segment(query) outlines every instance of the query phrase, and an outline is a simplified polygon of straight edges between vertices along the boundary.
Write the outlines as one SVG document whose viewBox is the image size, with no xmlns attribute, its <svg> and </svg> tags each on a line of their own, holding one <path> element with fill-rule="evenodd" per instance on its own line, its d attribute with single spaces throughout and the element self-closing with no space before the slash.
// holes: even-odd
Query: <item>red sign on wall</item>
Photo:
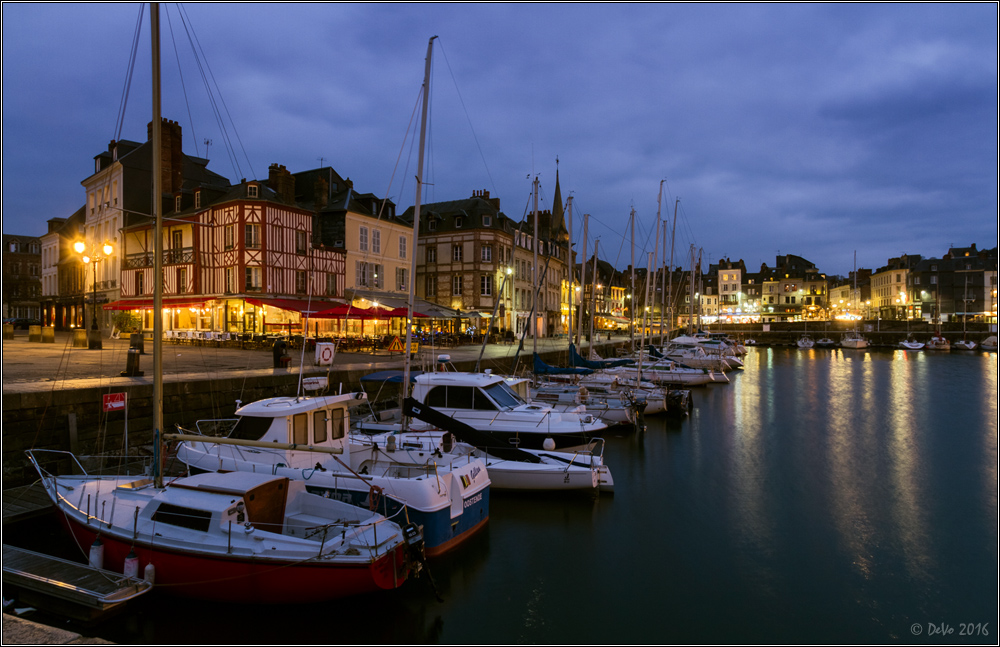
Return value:
<svg viewBox="0 0 1000 647">
<path fill-rule="evenodd" d="M 126 404 L 126 393 L 122 392 L 123 393 L 111 393 L 103 395 L 103 411 L 107 412 L 124 411 Z"/>
</svg>

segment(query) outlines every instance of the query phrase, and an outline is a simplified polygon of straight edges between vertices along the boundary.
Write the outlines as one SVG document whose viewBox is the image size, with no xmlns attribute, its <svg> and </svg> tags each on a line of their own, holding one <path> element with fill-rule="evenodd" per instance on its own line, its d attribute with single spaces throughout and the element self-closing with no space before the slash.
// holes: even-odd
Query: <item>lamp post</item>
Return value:
<svg viewBox="0 0 1000 647">
<path fill-rule="evenodd" d="M 100 333 L 98 325 L 97 310 L 96 284 L 97 282 L 96 266 L 99 261 L 105 260 L 115 251 L 110 242 L 105 241 L 99 252 L 95 246 L 92 250 L 91 255 L 84 254 L 86 247 L 85 241 L 77 241 L 74 245 L 74 250 L 81 255 L 81 259 L 84 264 L 92 264 L 93 268 L 93 313 L 91 329 L 88 334 L 88 349 L 102 349 L 102 345 Z M 99 255 L 102 250 L 103 256 Z"/>
</svg>

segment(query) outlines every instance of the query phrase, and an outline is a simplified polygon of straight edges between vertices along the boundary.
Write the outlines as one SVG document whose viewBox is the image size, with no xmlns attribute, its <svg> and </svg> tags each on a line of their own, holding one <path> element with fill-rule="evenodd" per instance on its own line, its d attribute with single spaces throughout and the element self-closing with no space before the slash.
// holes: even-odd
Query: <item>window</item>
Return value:
<svg viewBox="0 0 1000 647">
<path fill-rule="evenodd" d="M 488 227 L 491 226 L 491 216 L 487 215 L 483 215 L 482 219 L 483 225 L 484 227 Z"/>
<path fill-rule="evenodd" d="M 233 249 L 235 240 L 235 234 L 233 225 L 226 225 L 224 232 L 224 248 L 227 250 Z"/>
<path fill-rule="evenodd" d="M 428 228 L 431 232 L 436 230 L 436 220 L 429 220 L 428 224 Z"/>
<path fill-rule="evenodd" d="M 396 268 L 396 289 L 399 291 L 408 291 L 409 287 L 408 274 L 408 270 L 405 268 Z"/>
<path fill-rule="evenodd" d="M 459 296 L 462 294 L 463 284 L 463 277 L 459 275 L 460 276 L 453 276 L 452 285 L 452 296 Z"/>
<path fill-rule="evenodd" d="M 340 439 L 345 437 L 345 420 L 344 409 L 339 408 L 331 410 L 329 415 L 331 431 L 331 438 L 335 440 Z"/>
<path fill-rule="evenodd" d="M 144 294 L 144 275 L 141 271 L 136 274 L 135 284 L 136 290 L 136 295 L 140 295 L 140 296 Z"/>
<path fill-rule="evenodd" d="M 457 262 L 461 262 L 463 259 L 463 250 L 462 245 L 453 245 L 453 261 Z"/>
<path fill-rule="evenodd" d="M 379 254 L 381 253 L 381 233 L 379 229 L 373 229 L 371 233 L 372 253 Z"/>
<path fill-rule="evenodd" d="M 460 216 L 456 216 L 454 220 L 455 226 L 455 228 L 461 228 L 463 224 L 463 218 Z"/>
<path fill-rule="evenodd" d="M 245 248 L 257 249 L 261 247 L 260 232 L 260 224 L 245 224 Z"/>
<path fill-rule="evenodd" d="M 178 250 L 182 249 L 183 245 L 183 234 L 180 230 L 176 230 L 172 232 L 171 243 L 173 244 L 171 245 L 174 250 Z"/>
<path fill-rule="evenodd" d="M 195 198 L 194 205 L 196 209 L 200 208 L 201 206 L 201 192 L 200 190 L 195 192 Z"/>
<path fill-rule="evenodd" d="M 326 294 L 329 296 L 337 296 L 337 290 L 336 273 L 326 273 Z"/>
<path fill-rule="evenodd" d="M 253 291 L 257 292 L 261 291 L 261 267 L 245 267 L 245 290 L 249 292 Z"/>
<path fill-rule="evenodd" d="M 328 428 L 327 411 L 323 410 L 318 410 L 313 413 L 313 443 L 318 445 L 326 442 L 328 435 L 327 426 Z"/>
<path fill-rule="evenodd" d="M 225 294 L 233 294 L 236 292 L 235 285 L 235 278 L 236 268 L 232 267 L 227 267 L 225 271 Z"/>
<path fill-rule="evenodd" d="M 307 252 L 307 232 L 303 230 L 296 230 L 296 253 L 299 255 L 305 255 Z"/>
<path fill-rule="evenodd" d="M 212 513 L 209 511 L 183 507 L 165 503 L 161 503 L 153 514 L 152 519 L 156 522 L 203 532 L 207 532 L 210 528 Z"/>
<path fill-rule="evenodd" d="M 493 280 L 493 276 L 489 274 L 485 274 L 481 276 L 481 296 L 492 296 Z"/>
<path fill-rule="evenodd" d="M 406 259 L 407 249 L 407 241 L 406 237 L 402 235 L 398 237 L 399 243 L 399 259 Z"/>
<path fill-rule="evenodd" d="M 436 263 L 436 256 L 437 248 L 433 246 L 428 246 L 425 251 L 426 257 L 426 263 Z"/>
<path fill-rule="evenodd" d="M 188 292 L 187 285 L 187 268 L 183 267 L 177 269 L 177 284 L 176 289 L 177 293 L 184 293 Z"/>
<path fill-rule="evenodd" d="M 179 195 L 175 197 L 175 211 L 179 212 L 180 210 L 181 212 L 182 199 L 180 195 Z"/>
<path fill-rule="evenodd" d="M 368 263 L 360 261 L 356 261 L 356 277 L 355 286 L 369 287 L 371 283 L 370 271 L 371 267 Z"/>
<path fill-rule="evenodd" d="M 247 194 L 249 198 L 258 198 L 258 187 L 255 183 L 247 186 Z"/>
<path fill-rule="evenodd" d="M 367 252 L 369 248 L 369 231 L 367 227 L 363 226 L 359 228 L 359 251 Z"/>
<path fill-rule="evenodd" d="M 296 444 L 307 445 L 309 441 L 308 436 L 308 418 L 306 413 L 292 415 L 292 443 Z"/>
<path fill-rule="evenodd" d="M 295 274 L 296 293 L 301 294 L 306 294 L 307 275 L 305 271 L 299 270 Z"/>
<path fill-rule="evenodd" d="M 429 274 L 425 276 L 425 296 L 430 297 L 437 297 L 437 276 L 433 274 Z"/>
<path fill-rule="evenodd" d="M 484 244 L 481 249 L 481 258 L 482 262 L 492 262 L 492 245 L 488 244 Z"/>
</svg>

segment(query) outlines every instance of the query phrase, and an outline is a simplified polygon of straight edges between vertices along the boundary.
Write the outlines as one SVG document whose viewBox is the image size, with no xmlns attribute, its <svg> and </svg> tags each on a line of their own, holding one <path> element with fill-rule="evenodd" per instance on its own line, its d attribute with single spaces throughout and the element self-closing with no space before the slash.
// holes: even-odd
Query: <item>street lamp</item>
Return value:
<svg viewBox="0 0 1000 647">
<path fill-rule="evenodd" d="M 93 314 L 91 331 L 88 336 L 88 349 L 101 349 L 102 345 L 99 331 L 97 315 L 97 306 L 96 287 L 97 281 L 96 266 L 99 261 L 105 260 L 115 251 L 110 242 L 105 241 L 99 252 L 95 246 L 90 255 L 84 254 L 86 247 L 85 241 L 78 241 L 74 243 L 74 250 L 81 255 L 82 262 L 85 264 L 92 264 L 93 268 Z M 103 251 L 103 256 L 99 253 Z"/>
</svg>

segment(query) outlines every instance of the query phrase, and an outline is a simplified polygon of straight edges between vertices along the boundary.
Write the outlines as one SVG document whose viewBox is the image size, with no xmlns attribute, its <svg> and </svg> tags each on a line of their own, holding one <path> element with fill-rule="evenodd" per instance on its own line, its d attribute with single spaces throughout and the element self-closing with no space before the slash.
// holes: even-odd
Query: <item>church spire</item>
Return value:
<svg viewBox="0 0 1000 647">
<path fill-rule="evenodd" d="M 557 156 L 556 161 L 556 177 L 552 211 L 549 227 L 549 231 L 550 237 L 561 242 L 567 242 L 569 237 L 565 222 L 563 204 L 559 181 L 559 172 L 558 167 L 559 161 Z"/>
</svg>

